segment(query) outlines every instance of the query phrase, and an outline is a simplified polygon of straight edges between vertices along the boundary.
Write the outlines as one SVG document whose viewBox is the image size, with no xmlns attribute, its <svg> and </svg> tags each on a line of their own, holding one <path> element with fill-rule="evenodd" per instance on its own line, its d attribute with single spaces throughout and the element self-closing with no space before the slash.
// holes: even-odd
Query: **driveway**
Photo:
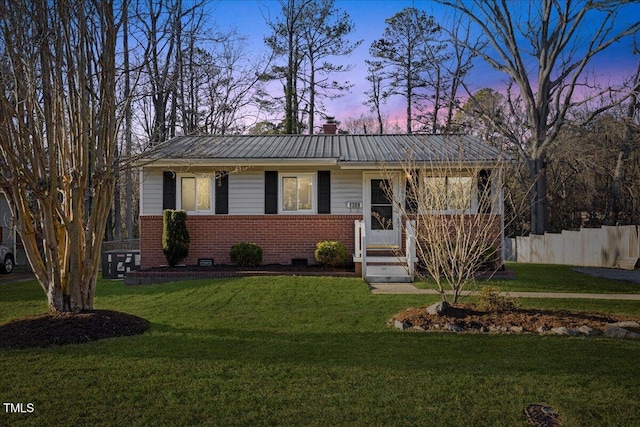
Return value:
<svg viewBox="0 0 640 427">
<path fill-rule="evenodd" d="M 572 269 L 577 272 L 578 272 L 592 276 L 609 279 L 626 281 L 640 284 L 640 270 L 627 270 L 608 268 L 580 267 L 576 267 Z"/>
<path fill-rule="evenodd" d="M 11 273 L 6 275 L 4 274 L 0 274 L 0 285 L 35 279 L 33 273 L 29 271 L 24 271 L 21 267 L 20 269 L 16 269 Z"/>
</svg>

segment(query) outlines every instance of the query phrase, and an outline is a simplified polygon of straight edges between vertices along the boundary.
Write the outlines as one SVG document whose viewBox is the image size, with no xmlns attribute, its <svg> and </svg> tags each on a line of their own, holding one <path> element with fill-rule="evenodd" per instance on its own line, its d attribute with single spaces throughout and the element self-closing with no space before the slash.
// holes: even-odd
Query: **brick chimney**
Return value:
<svg viewBox="0 0 640 427">
<path fill-rule="evenodd" d="M 323 126 L 323 134 L 336 134 L 337 128 L 337 123 L 334 117 L 329 117 L 328 115 L 327 119 L 326 117 L 327 121 Z"/>
</svg>

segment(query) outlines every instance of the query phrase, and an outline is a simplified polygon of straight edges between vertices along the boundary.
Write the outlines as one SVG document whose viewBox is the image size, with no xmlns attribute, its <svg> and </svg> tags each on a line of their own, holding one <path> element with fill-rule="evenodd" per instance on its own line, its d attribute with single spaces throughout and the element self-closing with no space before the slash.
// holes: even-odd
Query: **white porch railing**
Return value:
<svg viewBox="0 0 640 427">
<path fill-rule="evenodd" d="M 367 275 L 366 244 L 366 229 L 365 224 L 363 220 L 355 220 L 355 258 L 361 261 L 362 278 L 366 279 Z"/>
<path fill-rule="evenodd" d="M 405 224 L 405 243 L 407 270 L 408 274 L 413 282 L 415 276 L 415 264 L 417 260 L 416 251 L 416 222 L 413 220 L 407 220 Z M 366 280 L 367 274 L 366 226 L 364 220 L 356 220 L 354 224 L 355 226 L 355 239 L 354 244 L 355 248 L 354 255 L 354 261 L 361 262 L 362 270 L 362 278 Z"/>
<path fill-rule="evenodd" d="M 416 252 L 416 220 L 407 220 L 405 224 L 405 240 L 406 256 L 408 267 L 408 272 L 412 282 L 415 277 L 415 262 L 417 261 Z"/>
<path fill-rule="evenodd" d="M 363 248 L 366 247 L 362 237 L 365 233 L 364 220 L 355 220 L 355 237 L 354 246 L 355 246 L 354 259 L 358 259 L 362 258 Z"/>
</svg>

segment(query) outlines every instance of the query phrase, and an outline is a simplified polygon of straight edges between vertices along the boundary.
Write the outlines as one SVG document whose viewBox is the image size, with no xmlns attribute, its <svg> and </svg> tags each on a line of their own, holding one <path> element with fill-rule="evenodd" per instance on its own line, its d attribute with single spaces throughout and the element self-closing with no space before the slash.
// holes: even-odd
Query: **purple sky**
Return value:
<svg viewBox="0 0 640 427">
<path fill-rule="evenodd" d="M 355 31 L 350 40 L 364 40 L 358 49 L 348 58 L 344 58 L 345 63 L 354 65 L 352 71 L 335 75 L 336 79 L 349 81 L 355 84 L 350 93 L 335 100 L 326 100 L 326 113 L 335 117 L 339 120 L 344 120 L 368 113 L 368 107 L 362 104 L 366 97 L 363 93 L 369 89 L 366 79 L 366 68 L 365 59 L 369 59 L 369 47 L 373 41 L 381 37 L 385 27 L 385 20 L 406 7 L 415 7 L 435 17 L 436 21 L 444 24 L 446 20 L 445 8 L 433 1 L 425 0 L 336 0 L 336 6 L 349 13 L 355 24 Z M 257 57 L 265 52 L 263 38 L 270 32 L 264 17 L 275 17 L 280 14 L 279 3 L 275 0 L 218 0 L 209 4 L 211 12 L 210 19 L 222 30 L 235 26 L 239 33 L 248 37 L 250 54 Z M 594 73 L 600 81 L 616 83 L 620 81 L 621 76 L 629 76 L 636 70 L 638 58 L 631 55 L 631 39 L 612 46 L 593 60 Z M 468 80 L 473 91 L 486 87 L 497 89 L 503 88 L 507 76 L 494 70 L 481 60 L 477 60 Z M 390 118 L 404 120 L 403 99 L 390 99 L 383 109 Z M 624 26 L 637 21 L 640 17 L 640 4 L 636 3 L 627 8 L 628 12 L 622 15 L 616 25 Z M 514 0 L 512 4 L 526 11 L 527 2 Z M 586 33 L 584 37 L 586 41 L 590 34 Z M 336 59 L 337 64 L 342 59 Z"/>
</svg>

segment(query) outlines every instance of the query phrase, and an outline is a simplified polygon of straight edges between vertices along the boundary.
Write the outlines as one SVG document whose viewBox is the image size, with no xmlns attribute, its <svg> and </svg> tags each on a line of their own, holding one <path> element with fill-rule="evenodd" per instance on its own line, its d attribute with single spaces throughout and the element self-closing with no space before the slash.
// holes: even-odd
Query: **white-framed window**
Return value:
<svg viewBox="0 0 640 427">
<path fill-rule="evenodd" d="M 426 211 L 437 212 L 452 212 L 456 213 L 465 212 L 472 213 L 473 201 L 473 189 L 474 179 L 470 177 L 455 176 L 451 177 L 424 177 L 422 184 L 423 202 L 423 206 Z"/>
<path fill-rule="evenodd" d="M 314 189 L 315 183 L 315 175 L 311 173 L 288 173 L 280 175 L 280 184 L 281 190 L 279 194 L 281 194 L 280 207 L 282 213 L 311 213 L 315 212 L 315 193 Z"/>
<path fill-rule="evenodd" d="M 192 176 L 184 175 L 179 177 L 178 193 L 179 208 L 189 212 L 204 212 L 209 213 L 213 212 L 213 187 L 211 177 L 207 176 Z"/>
</svg>

